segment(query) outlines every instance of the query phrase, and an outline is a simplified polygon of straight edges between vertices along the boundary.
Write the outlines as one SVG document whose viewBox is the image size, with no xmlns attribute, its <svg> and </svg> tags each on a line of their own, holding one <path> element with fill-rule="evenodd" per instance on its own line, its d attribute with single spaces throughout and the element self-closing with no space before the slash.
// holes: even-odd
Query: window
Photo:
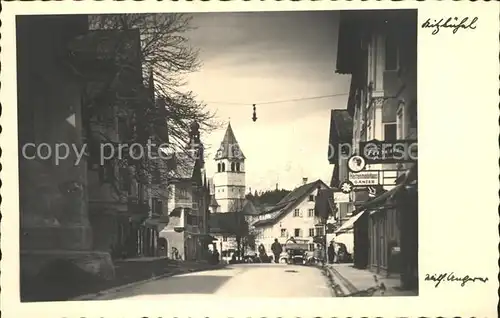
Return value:
<svg viewBox="0 0 500 318">
<path fill-rule="evenodd" d="M 131 180 L 129 172 L 127 168 L 120 168 L 120 190 L 123 191 L 128 192 L 126 193 L 131 194 Z"/>
<path fill-rule="evenodd" d="M 385 70 L 388 71 L 394 71 L 398 70 L 399 66 L 398 49 L 395 37 L 391 35 L 386 36 L 385 49 Z"/>
<path fill-rule="evenodd" d="M 240 163 L 236 163 L 236 171 L 239 172 L 240 172 Z"/>
<path fill-rule="evenodd" d="M 295 209 L 294 212 L 293 216 L 296 217 L 300 217 L 300 209 Z"/>
<path fill-rule="evenodd" d="M 314 209 L 309 209 L 308 212 L 308 217 L 314 217 Z"/>
<path fill-rule="evenodd" d="M 162 215 L 163 213 L 163 204 L 161 200 L 158 200 L 158 198 L 152 198 L 152 213 L 158 215 Z"/>
<path fill-rule="evenodd" d="M 223 236 L 223 241 L 226 242 L 227 242 L 227 237 L 225 236 Z"/>
<path fill-rule="evenodd" d="M 403 104 L 399 106 L 401 107 L 400 108 L 397 114 L 397 138 L 400 139 L 404 139 L 404 131 L 403 126 L 404 128 L 404 123 L 403 118 L 404 120 L 403 113 L 404 113 L 403 106 L 404 108 Z"/>
<path fill-rule="evenodd" d="M 322 227 L 317 227 L 316 230 L 316 234 L 317 236 L 321 236 L 324 235 L 324 228 Z"/>
<path fill-rule="evenodd" d="M 233 161 L 231 164 L 231 171 L 234 172 L 235 170 L 235 164 Z"/>
<path fill-rule="evenodd" d="M 287 233 L 286 229 L 281 229 L 281 234 L 280 232 L 281 236 L 282 237 L 287 237 Z"/>
<path fill-rule="evenodd" d="M 220 172 L 222 171 L 222 167 L 221 163 L 218 163 L 217 166 L 217 171 Z"/>
<path fill-rule="evenodd" d="M 222 163 L 221 166 L 221 172 L 225 172 L 225 163 Z"/>
<path fill-rule="evenodd" d="M 188 194 L 186 189 L 180 189 L 180 187 L 177 191 L 178 197 L 180 199 L 186 199 L 188 198 Z"/>
<path fill-rule="evenodd" d="M 314 251 L 314 243 L 310 243 L 309 245 L 308 243 L 309 251 Z"/>
<path fill-rule="evenodd" d="M 152 172 L 152 183 L 155 184 L 161 184 L 161 172 L 159 168 L 157 167 L 155 167 Z"/>
<path fill-rule="evenodd" d="M 392 141 L 397 140 L 397 127 L 396 123 L 392 123 L 388 124 L 384 124 L 384 140 L 387 140 Z"/>
<path fill-rule="evenodd" d="M 309 231 L 309 237 L 313 237 L 314 235 L 314 228 L 310 228 Z"/>
<path fill-rule="evenodd" d="M 309 201 L 312 202 L 314 201 L 314 195 L 309 195 Z"/>
<path fill-rule="evenodd" d="M 294 235 L 295 237 L 299 237 L 303 236 L 301 234 L 301 229 L 297 228 L 298 229 L 294 229 Z"/>
</svg>

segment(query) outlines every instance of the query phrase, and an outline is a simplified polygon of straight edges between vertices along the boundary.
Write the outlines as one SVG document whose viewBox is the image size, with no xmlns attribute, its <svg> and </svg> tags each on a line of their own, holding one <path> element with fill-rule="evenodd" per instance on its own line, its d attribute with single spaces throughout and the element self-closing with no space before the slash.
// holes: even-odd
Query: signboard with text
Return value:
<svg viewBox="0 0 500 318">
<path fill-rule="evenodd" d="M 334 192 L 333 194 L 334 198 L 334 203 L 349 203 L 350 201 L 350 197 L 349 193 L 338 192 Z"/>
<path fill-rule="evenodd" d="M 364 171 L 360 172 L 349 172 L 348 180 L 356 187 L 360 186 L 364 186 L 379 185 L 379 171 Z"/>
<path fill-rule="evenodd" d="M 361 155 L 365 160 L 367 164 L 386 163 L 400 163 L 417 161 L 418 155 L 418 145 L 416 140 L 405 140 L 387 141 L 371 140 L 373 141 L 360 142 L 360 151 Z"/>
</svg>

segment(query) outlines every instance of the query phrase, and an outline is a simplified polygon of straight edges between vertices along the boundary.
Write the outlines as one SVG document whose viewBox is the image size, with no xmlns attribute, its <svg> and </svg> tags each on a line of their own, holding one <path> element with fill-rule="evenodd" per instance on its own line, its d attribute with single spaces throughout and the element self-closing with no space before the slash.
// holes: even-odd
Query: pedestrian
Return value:
<svg viewBox="0 0 500 318">
<path fill-rule="evenodd" d="M 317 244 L 317 247 L 315 251 L 314 252 L 314 257 L 317 263 L 321 263 L 323 266 L 325 262 L 325 258 L 323 246 L 321 244 Z"/>
<path fill-rule="evenodd" d="M 283 250 L 281 244 L 279 243 L 277 238 L 275 238 L 275 240 L 271 247 L 271 249 L 273 253 L 274 257 L 274 261 L 275 263 L 279 263 L 279 257 L 281 254 Z"/>
<path fill-rule="evenodd" d="M 219 261 L 220 255 L 216 247 L 215 246 L 212 256 L 212 260 L 213 264 L 219 264 Z"/>
<path fill-rule="evenodd" d="M 331 241 L 329 246 L 328 247 L 328 261 L 331 265 L 332 264 L 334 263 L 335 255 L 335 249 L 333 241 Z"/>
<path fill-rule="evenodd" d="M 266 254 L 264 245 L 261 243 L 258 248 L 259 254 L 259 256 L 261 263 L 267 263 L 267 258 L 268 258 Z"/>
</svg>

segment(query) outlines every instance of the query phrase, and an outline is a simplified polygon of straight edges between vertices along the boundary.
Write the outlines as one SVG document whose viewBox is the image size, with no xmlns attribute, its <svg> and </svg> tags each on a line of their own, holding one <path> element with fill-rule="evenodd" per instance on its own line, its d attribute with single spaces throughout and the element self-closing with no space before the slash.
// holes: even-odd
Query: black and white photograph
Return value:
<svg viewBox="0 0 500 318">
<path fill-rule="evenodd" d="M 454 162 L 440 175 L 452 158 L 448 150 L 460 140 L 453 140 L 446 125 L 463 125 L 466 119 L 453 119 L 452 110 L 479 123 L 485 115 L 464 115 L 464 106 L 443 105 L 444 97 L 436 94 L 435 102 L 423 91 L 430 86 L 429 77 L 439 71 L 439 80 L 455 76 L 419 62 L 432 54 L 421 48 L 423 40 L 435 49 L 441 35 L 444 50 L 461 37 L 471 40 L 484 25 L 479 18 L 440 20 L 417 8 L 368 8 L 277 11 L 165 11 L 132 11 L 112 5 L 116 10 L 13 14 L 7 21 L 14 34 L 1 42 L 11 41 L 13 78 L 2 75 L 2 87 L 15 88 L 7 114 L 2 115 L 2 127 L 10 117 L 9 141 L 16 145 L 5 149 L 6 135 L 2 136 L 2 174 L 12 173 L 17 183 L 3 182 L 2 198 L 17 203 L 1 210 L 14 222 L 1 228 L 20 233 L 1 246 L 18 246 L 17 272 L 2 270 L 2 305 L 5 275 L 19 283 L 14 296 L 23 304 L 80 302 L 93 304 L 132 300 L 169 302 L 206 297 L 227 302 L 227 298 L 292 299 L 312 298 L 330 300 L 334 307 L 344 306 L 343 298 L 355 298 L 360 311 L 365 297 L 389 297 L 382 306 L 389 311 L 391 302 L 404 309 L 403 301 L 416 305 L 424 295 L 480 291 L 496 277 L 472 264 L 482 259 L 464 241 L 480 239 L 463 229 L 481 217 L 468 210 L 467 222 L 454 207 L 469 203 L 455 202 L 460 196 L 438 195 L 429 182 L 446 189 L 456 183 L 447 176 L 461 174 Z M 443 262 L 447 249 L 467 260 L 460 267 L 453 261 Z M 7 150 L 14 152 L 10 163 L 4 164 Z M 441 129 L 431 118 L 431 112 L 440 117 Z M 455 67 L 440 61 L 445 70 Z M 425 188 L 419 185 L 419 177 L 425 181 Z"/>
<path fill-rule="evenodd" d="M 160 298 L 182 294 L 283 297 L 418 296 L 418 182 L 416 157 L 399 159 L 390 147 L 377 148 L 369 166 L 353 174 L 345 164 L 351 155 L 364 155 L 371 141 L 392 145 L 417 143 L 417 10 L 362 11 L 119 14 L 99 15 L 20 16 L 16 17 L 19 128 L 21 297 L 23 301 L 66 300 L 95 293 L 101 295 L 84 299 L 110 299 L 144 297 Z M 336 202 L 334 196 L 343 180 L 357 180 L 348 200 Z M 113 292 L 103 291 L 153 277 L 159 279 Z M 337 151 L 346 144 L 351 153 Z"/>
</svg>

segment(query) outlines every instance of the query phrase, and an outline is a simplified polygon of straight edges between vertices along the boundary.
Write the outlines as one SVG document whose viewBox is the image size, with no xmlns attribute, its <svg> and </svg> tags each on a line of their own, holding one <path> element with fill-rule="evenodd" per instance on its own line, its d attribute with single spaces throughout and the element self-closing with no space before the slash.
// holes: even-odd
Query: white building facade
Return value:
<svg viewBox="0 0 500 318">
<path fill-rule="evenodd" d="M 329 187 L 320 180 L 310 183 L 309 184 L 306 178 L 304 184 L 293 191 L 278 203 L 275 207 L 264 213 L 258 216 L 259 220 L 253 224 L 257 233 L 257 237 L 256 241 L 257 245 L 263 244 L 266 250 L 267 254 L 272 254 L 271 250 L 271 246 L 276 238 L 283 245 L 292 237 L 299 243 L 308 243 L 310 252 L 314 249 L 313 236 L 324 235 L 324 226 L 320 224 L 320 219 L 315 216 L 315 201 L 319 189 L 328 189 Z"/>
<path fill-rule="evenodd" d="M 246 186 L 245 179 L 245 157 L 239 146 L 231 126 L 229 123 L 224 138 L 216 154 L 215 159 L 217 166 L 217 171 L 213 177 L 214 193 L 215 199 L 219 205 L 215 211 L 216 213 L 235 212 L 242 209 L 241 202 L 245 197 L 245 190 Z"/>
</svg>

